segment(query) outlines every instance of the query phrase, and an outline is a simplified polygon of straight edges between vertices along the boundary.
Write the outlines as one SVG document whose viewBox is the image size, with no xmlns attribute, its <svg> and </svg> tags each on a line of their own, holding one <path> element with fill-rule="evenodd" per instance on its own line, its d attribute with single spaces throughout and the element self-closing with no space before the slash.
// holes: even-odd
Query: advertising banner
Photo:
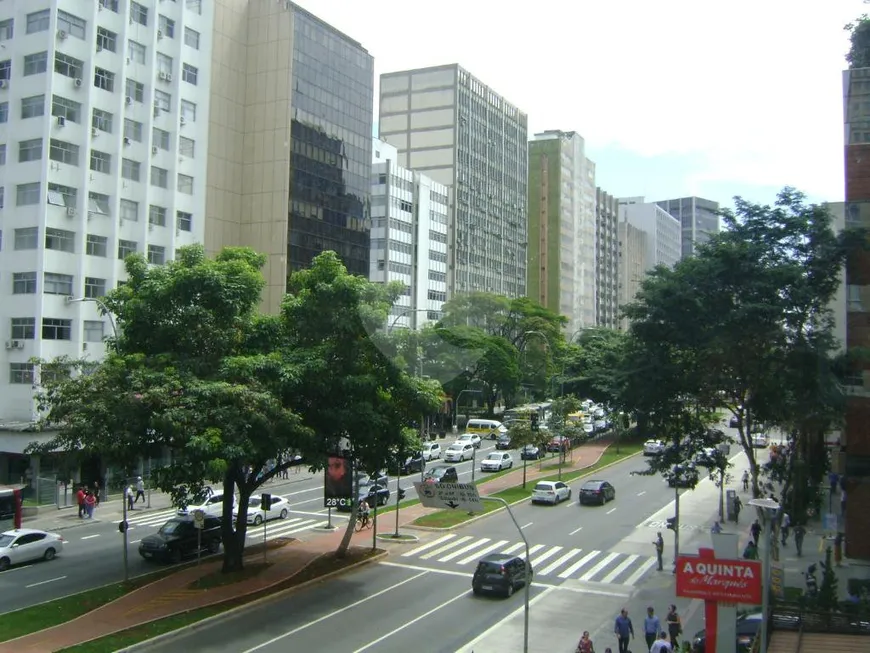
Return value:
<svg viewBox="0 0 870 653">
<path fill-rule="evenodd" d="M 324 508 L 350 508 L 353 502 L 353 483 L 352 464 L 350 459 L 339 456 L 329 456 L 325 473 L 324 498 Z"/>
<path fill-rule="evenodd" d="M 758 604 L 762 603 L 762 566 L 760 562 L 752 560 L 704 558 L 693 556 L 680 556 L 677 561 L 676 590 L 677 596 L 708 601 L 717 601 L 735 603 Z"/>
</svg>

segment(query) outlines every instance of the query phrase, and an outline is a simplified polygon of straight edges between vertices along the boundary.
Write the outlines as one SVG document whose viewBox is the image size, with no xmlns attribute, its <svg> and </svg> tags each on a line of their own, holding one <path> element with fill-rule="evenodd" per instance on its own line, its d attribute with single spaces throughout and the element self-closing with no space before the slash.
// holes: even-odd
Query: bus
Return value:
<svg viewBox="0 0 870 653">
<path fill-rule="evenodd" d="M 0 533 L 10 530 L 21 528 L 22 516 L 22 503 L 21 490 L 6 486 L 0 486 Z"/>
<path fill-rule="evenodd" d="M 552 402 L 541 402 L 514 407 L 504 412 L 503 419 L 505 425 L 509 427 L 512 422 L 525 422 L 530 421 L 530 415 L 537 412 L 540 425 L 546 425 L 552 416 Z"/>
</svg>

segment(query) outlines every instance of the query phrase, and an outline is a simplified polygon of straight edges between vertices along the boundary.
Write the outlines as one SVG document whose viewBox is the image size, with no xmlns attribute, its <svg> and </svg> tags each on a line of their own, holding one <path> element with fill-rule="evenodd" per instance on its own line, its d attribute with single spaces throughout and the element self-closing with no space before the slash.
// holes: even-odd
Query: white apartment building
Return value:
<svg viewBox="0 0 870 653">
<path fill-rule="evenodd" d="M 98 299 L 125 279 L 123 258 L 137 251 L 157 266 L 172 258 L 178 246 L 203 242 L 213 2 L 198 0 L 154 1 L 3 0 L 0 4 L 0 297 L 0 417 L 4 424 L 34 420 L 33 391 L 40 379 L 29 359 L 63 356 L 101 358 L 104 338 L 112 335 L 112 321 L 101 313 Z M 14 452 L 34 438 L 3 436 L 0 451 Z"/>
<path fill-rule="evenodd" d="M 383 283 L 397 281 L 405 285 L 405 291 L 391 310 L 387 327 L 419 328 L 425 324 L 440 319 L 447 292 L 448 188 L 424 175 L 399 166 L 397 149 L 384 141 L 374 138 L 371 201 L 371 227 L 370 280 Z"/>
<path fill-rule="evenodd" d="M 625 222 L 646 233 L 646 249 L 644 260 L 647 267 L 645 271 L 651 270 L 655 267 L 661 265 L 672 267 L 679 261 L 682 255 L 681 242 L 681 226 L 680 222 L 657 204 L 644 202 L 644 198 L 640 197 L 624 198 L 619 200 L 619 212 L 620 222 Z"/>
</svg>

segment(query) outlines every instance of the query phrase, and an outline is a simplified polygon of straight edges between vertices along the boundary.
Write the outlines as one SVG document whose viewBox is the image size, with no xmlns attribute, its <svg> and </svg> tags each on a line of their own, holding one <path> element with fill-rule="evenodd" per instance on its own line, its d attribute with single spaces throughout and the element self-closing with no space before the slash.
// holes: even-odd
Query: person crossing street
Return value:
<svg viewBox="0 0 870 653">
<path fill-rule="evenodd" d="M 659 617 L 655 615 L 653 606 L 649 606 L 647 609 L 647 615 L 644 620 L 643 626 L 647 649 L 651 649 L 657 637 L 662 630 L 661 623 Z"/>
<path fill-rule="evenodd" d="M 655 547 L 657 560 L 658 570 L 663 572 L 663 557 L 664 543 L 661 532 L 658 532 L 656 540 L 652 541 Z"/>
</svg>

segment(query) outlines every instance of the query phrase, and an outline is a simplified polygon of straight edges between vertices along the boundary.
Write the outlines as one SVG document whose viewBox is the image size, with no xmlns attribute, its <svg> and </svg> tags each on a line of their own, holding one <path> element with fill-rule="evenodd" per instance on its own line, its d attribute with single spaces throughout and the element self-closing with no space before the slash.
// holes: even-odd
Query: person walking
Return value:
<svg viewBox="0 0 870 653">
<path fill-rule="evenodd" d="M 78 517 L 82 520 L 85 516 L 85 510 L 86 508 L 85 503 L 86 493 L 84 487 L 80 486 L 76 494 L 77 501 L 78 505 Z"/>
<path fill-rule="evenodd" d="M 656 540 L 652 541 L 655 547 L 658 567 L 658 571 L 663 571 L 663 558 L 664 542 L 660 531 L 659 533 L 658 531 Z"/>
<path fill-rule="evenodd" d="M 127 484 L 124 494 L 127 502 L 127 506 L 129 511 L 134 511 L 134 494 L 132 484 Z"/>
<path fill-rule="evenodd" d="M 95 495 L 91 492 L 87 492 L 85 498 L 85 503 L 87 518 L 91 519 L 93 518 L 96 501 Z"/>
<path fill-rule="evenodd" d="M 798 557 L 802 557 L 802 548 L 804 540 L 806 533 L 806 529 L 804 525 L 798 524 L 794 529 L 794 541 Z"/>
<path fill-rule="evenodd" d="M 750 533 L 753 541 L 756 547 L 758 546 L 760 536 L 762 528 L 757 518 L 750 528 Z"/>
<path fill-rule="evenodd" d="M 577 645 L 575 653 L 594 653 L 594 647 L 588 631 L 584 631 Z"/>
<path fill-rule="evenodd" d="M 677 610 L 677 606 L 673 604 L 669 606 L 669 610 L 666 616 L 667 629 L 670 641 L 675 649 L 678 647 L 678 639 L 682 632 L 682 626 L 680 617 Z"/>
<path fill-rule="evenodd" d="M 661 632 L 658 639 L 654 641 L 649 650 L 649 653 L 672 653 L 674 649 L 672 647 L 667 638 L 668 636 L 666 632 Z"/>
<path fill-rule="evenodd" d="M 138 475 L 137 479 L 136 494 L 134 504 L 138 502 L 140 496 L 144 504 L 146 502 L 145 489 L 145 485 L 142 477 Z"/>
<path fill-rule="evenodd" d="M 782 546 L 785 547 L 786 546 L 791 526 L 791 522 L 790 517 L 787 513 L 783 513 L 782 519 L 780 527 L 781 541 Z"/>
<path fill-rule="evenodd" d="M 743 554 L 743 558 L 749 560 L 757 560 L 759 556 L 758 555 L 758 546 L 754 541 L 750 540 L 747 544 L 744 550 Z"/>
<path fill-rule="evenodd" d="M 739 515 L 742 508 L 742 502 L 739 496 L 735 494 L 734 498 L 733 507 L 734 509 L 735 523 L 739 523 Z"/>
<path fill-rule="evenodd" d="M 651 649 L 662 629 L 661 623 L 659 617 L 655 615 L 653 606 L 649 606 L 647 609 L 647 615 L 644 619 L 643 625 L 644 635 L 646 642 L 647 648 Z"/>
<path fill-rule="evenodd" d="M 750 475 L 748 470 L 744 470 L 742 478 L 743 488 L 744 492 L 748 492 L 749 490 Z"/>
<path fill-rule="evenodd" d="M 98 507 L 100 503 L 101 497 L 100 492 L 101 488 L 99 480 L 96 480 L 93 485 L 94 488 L 93 492 L 95 499 L 95 506 Z"/>
<path fill-rule="evenodd" d="M 837 567 L 842 567 L 842 555 L 844 539 L 844 535 L 842 532 L 838 532 L 834 539 L 834 549 L 833 547 L 834 560 Z"/>
<path fill-rule="evenodd" d="M 618 653 L 628 653 L 628 647 L 630 640 L 634 638 L 633 626 L 631 620 L 628 616 L 627 610 L 624 607 L 620 612 L 615 621 L 614 628 L 614 633 L 617 637 L 618 643 Z"/>
</svg>

